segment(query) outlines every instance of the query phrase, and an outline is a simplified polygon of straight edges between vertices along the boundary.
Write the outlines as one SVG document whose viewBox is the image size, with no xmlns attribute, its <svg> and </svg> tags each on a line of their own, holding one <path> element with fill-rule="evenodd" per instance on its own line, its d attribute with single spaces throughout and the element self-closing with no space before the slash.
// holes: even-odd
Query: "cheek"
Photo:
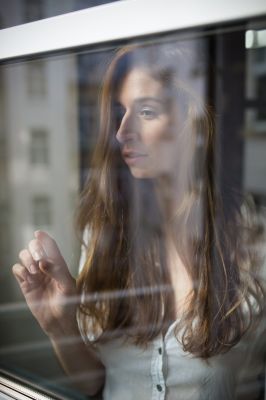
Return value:
<svg viewBox="0 0 266 400">
<path fill-rule="evenodd" d="M 172 153 L 173 149 L 177 149 L 177 133 L 173 126 L 169 126 L 169 124 L 165 124 L 164 126 L 159 126 L 154 125 L 149 131 L 144 132 L 142 140 L 143 144 L 151 151 L 161 152 L 164 153 L 168 151 Z"/>
<path fill-rule="evenodd" d="M 175 133 L 175 127 L 166 117 L 165 120 L 160 121 L 149 121 L 144 123 L 141 128 L 141 138 L 143 143 L 148 146 L 153 146 L 174 142 L 176 134 Z"/>
<path fill-rule="evenodd" d="M 178 138 L 177 126 L 171 122 L 164 124 L 163 129 L 159 129 L 154 131 L 153 140 L 151 147 L 151 151 L 153 158 L 153 165 L 155 169 L 161 172 L 174 174 L 176 172 L 180 159 L 180 152 L 183 151 L 180 145 L 180 141 Z"/>
</svg>

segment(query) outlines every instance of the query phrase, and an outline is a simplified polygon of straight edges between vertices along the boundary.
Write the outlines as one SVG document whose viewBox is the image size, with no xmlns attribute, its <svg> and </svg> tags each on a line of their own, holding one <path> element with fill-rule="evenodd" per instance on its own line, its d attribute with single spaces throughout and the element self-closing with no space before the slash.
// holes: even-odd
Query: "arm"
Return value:
<svg viewBox="0 0 266 400">
<path fill-rule="evenodd" d="M 105 370 L 94 349 L 85 345 L 77 328 L 76 332 L 73 331 L 70 336 L 70 332 L 57 336 L 50 337 L 54 350 L 66 374 L 70 377 L 71 383 L 82 392 L 88 395 L 93 395 L 97 394 L 104 384 Z M 67 338 L 62 340 L 62 337 Z"/>
<path fill-rule="evenodd" d="M 32 313 L 40 325 L 51 341 L 56 354 L 63 368 L 77 388 L 84 393 L 88 395 L 94 395 L 101 389 L 104 383 L 105 370 L 94 349 L 86 346 L 80 334 L 76 318 L 77 307 L 80 301 L 76 288 L 75 281 L 69 272 L 68 268 L 59 250 L 55 241 L 46 233 L 38 230 L 35 234 L 35 239 L 29 243 L 28 249 L 24 249 L 20 252 L 19 257 L 22 263 L 13 265 L 13 272 L 19 284 L 26 301 Z"/>
</svg>

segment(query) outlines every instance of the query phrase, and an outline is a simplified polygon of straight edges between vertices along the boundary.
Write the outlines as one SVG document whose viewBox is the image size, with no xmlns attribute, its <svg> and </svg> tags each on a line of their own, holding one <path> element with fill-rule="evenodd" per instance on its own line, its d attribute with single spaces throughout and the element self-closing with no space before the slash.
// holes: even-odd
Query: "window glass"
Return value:
<svg viewBox="0 0 266 400">
<path fill-rule="evenodd" d="M 0 29 L 3 29 L 18 25 L 27 23 L 55 16 L 96 6 L 103 4 L 114 2 L 119 0 L 68 0 L 60 1 L 38 0 L 2 0 L 0 6 Z"/>
<path fill-rule="evenodd" d="M 46 80 L 47 82 L 46 75 L 46 65 L 44 61 L 43 60 L 39 60 L 34 62 L 32 62 L 27 66 L 26 70 L 27 78 L 26 83 L 28 87 L 28 95 L 34 99 L 44 97 L 46 93 Z"/>
<path fill-rule="evenodd" d="M 49 158 L 48 135 L 46 131 L 41 129 L 35 129 L 31 131 L 31 136 L 30 141 L 31 139 L 30 152 L 30 162 L 33 164 L 38 164 L 38 163 L 46 165 L 49 163 L 48 156 Z"/>
<path fill-rule="evenodd" d="M 40 227 L 43 229 L 48 229 L 51 223 L 51 208 L 50 201 L 49 197 L 45 196 L 37 196 L 35 197 L 34 197 L 32 202 L 33 218 L 33 223 L 35 227 Z"/>
<path fill-rule="evenodd" d="M 23 4 L 25 5 L 24 12 L 25 13 L 24 17 L 26 22 L 31 22 L 45 18 L 44 17 L 44 2 L 42 1 L 28 0 Z"/>
<path fill-rule="evenodd" d="M 265 108 L 266 62 L 264 42 L 250 40 L 250 32 L 258 38 L 266 26 L 262 23 L 234 26 L 224 29 L 175 34 L 147 41 L 105 46 L 97 49 L 0 65 L 0 322 L 0 359 L 5 368 L 51 389 L 63 390 L 69 398 L 81 398 L 91 384 L 104 398 L 168 398 L 263 399 L 265 350 L 264 321 L 259 311 L 265 269 L 266 167 L 266 121 Z M 64 328 L 53 341 L 32 315 L 19 287 L 24 278 L 17 269 L 17 283 L 11 271 L 15 263 L 23 266 L 21 250 L 25 249 L 34 257 L 31 240 L 46 242 L 47 269 L 54 256 L 61 267 L 63 256 L 72 276 L 78 278 L 79 294 L 71 287 L 69 317 L 78 301 L 83 305 L 77 314 L 81 334 L 88 350 L 91 345 L 105 368 L 105 380 L 101 380 L 100 369 L 82 370 L 84 350 L 77 350 L 78 333 Z M 27 285 L 51 282 L 43 271 L 40 256 L 27 265 Z M 46 17 L 46 2 L 32 2 L 25 2 L 24 14 L 28 20 Z M 44 231 L 56 241 L 61 253 L 49 253 L 49 239 L 33 235 L 35 231 Z M 258 315 L 258 328 L 243 333 L 249 319 L 248 309 L 255 321 Z M 37 304 L 48 315 L 47 300 L 39 296 Z M 84 240 L 83 245 L 75 227 L 77 208 L 79 212 L 79 226 Z M 66 374 L 63 370 L 62 363 L 74 366 Z M 60 361 L 61 348 L 69 360 Z M 57 290 L 65 289 L 53 278 Z M 89 315 L 82 317 L 82 308 Z"/>
<path fill-rule="evenodd" d="M 3 66 L 0 73 L 1 87 L 1 126 L 0 130 L 1 154 L 0 224 L 1 270 L 1 343 L 0 358 L 5 367 L 14 371 L 19 370 L 21 375 L 26 376 L 30 373 L 36 382 L 38 377 L 48 378 L 50 382 L 63 378 L 59 364 L 53 354 L 51 345 L 28 310 L 12 276 L 10 265 L 11 260 L 18 260 L 19 251 L 26 246 L 35 230 L 42 229 L 59 238 L 64 255 L 74 275 L 76 274 L 79 254 L 79 248 L 73 227 L 73 216 L 78 194 L 79 180 L 79 166 L 78 101 L 79 103 L 77 60 L 76 55 L 60 58 L 50 58 Z"/>
</svg>

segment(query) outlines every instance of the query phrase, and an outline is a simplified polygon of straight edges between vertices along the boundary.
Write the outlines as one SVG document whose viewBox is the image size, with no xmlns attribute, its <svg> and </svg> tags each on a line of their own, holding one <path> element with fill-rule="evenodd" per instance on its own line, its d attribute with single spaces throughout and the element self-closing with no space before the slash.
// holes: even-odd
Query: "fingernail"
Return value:
<svg viewBox="0 0 266 400">
<path fill-rule="evenodd" d="M 33 252 L 32 255 L 34 259 L 34 260 L 38 261 L 44 257 L 44 253 L 40 250 L 37 251 L 37 250 Z"/>
<path fill-rule="evenodd" d="M 31 264 L 29 268 L 31 273 L 34 274 L 38 273 L 38 269 L 37 265 L 33 264 Z"/>
</svg>

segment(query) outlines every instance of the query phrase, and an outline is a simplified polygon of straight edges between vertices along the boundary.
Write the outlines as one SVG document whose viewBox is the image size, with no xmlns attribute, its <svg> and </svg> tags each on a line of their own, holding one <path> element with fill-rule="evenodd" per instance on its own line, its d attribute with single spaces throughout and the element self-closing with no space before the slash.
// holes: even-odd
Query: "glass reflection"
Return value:
<svg viewBox="0 0 266 400">
<path fill-rule="evenodd" d="M 1 72 L 7 79 L 1 98 L 16 110 L 18 118 L 3 118 L 3 153 L 8 151 L 1 186 L 6 188 L 2 209 L 10 212 L 1 221 L 2 233 L 9 230 L 10 240 L 3 255 L 8 270 L 17 258 L 13 271 L 31 312 L 47 336 L 41 336 L 38 325 L 33 323 L 23 338 L 10 337 L 11 323 L 5 323 L 3 355 L 11 363 L 27 349 L 29 336 L 35 328 L 37 356 L 41 348 L 50 349 L 48 337 L 67 376 L 60 375 L 60 382 L 73 385 L 88 396 L 101 392 L 104 398 L 150 397 L 207 399 L 258 398 L 263 390 L 262 376 L 265 356 L 263 307 L 264 303 L 263 262 L 265 242 L 264 123 L 262 85 L 266 67 L 262 57 L 258 58 L 255 49 L 245 50 L 245 34 L 232 32 L 217 39 L 217 58 L 211 61 L 220 72 L 225 55 L 230 54 L 229 41 L 240 44 L 230 64 L 242 67 L 214 75 L 218 83 L 210 81 L 209 38 L 129 46 L 112 51 L 79 55 L 77 61 L 71 57 L 45 61 L 45 74 L 36 73 L 42 82 L 27 88 L 23 78 L 27 64 L 4 67 Z M 30 315 L 21 305 L 19 318 L 14 300 L 19 298 L 13 283 L 6 271 L 8 289 L 4 293 L 3 303 L 14 303 L 2 308 L 2 315 L 12 315 L 12 324 L 16 326 L 23 313 Z M 83 240 L 78 281 L 72 277 L 77 275 L 76 246 L 71 225 L 79 178 L 83 188 L 77 210 L 77 228 Z M 50 378 L 56 381 L 60 373 L 51 352 Z M 229 106 L 246 90 L 247 101 L 236 105 L 233 113 Z M 235 95 L 229 86 L 233 75 L 236 80 Z M 101 86 L 101 102 L 98 112 L 97 95 Z M 81 172 L 78 178 L 78 153 L 81 158 Z M 78 148 L 78 115 L 81 152 Z M 40 375 L 49 376 L 40 368 Z M 29 104 L 24 101 L 28 92 Z"/>
</svg>

